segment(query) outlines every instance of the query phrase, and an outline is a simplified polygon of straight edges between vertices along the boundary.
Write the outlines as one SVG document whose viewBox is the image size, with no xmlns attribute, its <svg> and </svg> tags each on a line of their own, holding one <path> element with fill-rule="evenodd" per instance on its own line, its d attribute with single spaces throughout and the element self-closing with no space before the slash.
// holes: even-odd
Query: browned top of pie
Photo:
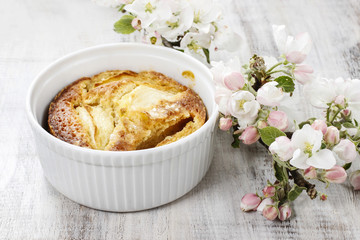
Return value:
<svg viewBox="0 0 360 240">
<path fill-rule="evenodd" d="M 51 134 L 62 140 L 75 145 L 94 149 L 116 151 L 124 151 L 151 148 L 171 143 L 188 135 L 200 128 L 206 122 L 206 109 L 200 97 L 192 90 L 180 84 L 174 80 L 158 72 L 148 71 L 137 73 L 130 71 L 115 70 L 103 72 L 90 78 L 85 77 L 78 80 L 61 90 L 50 104 L 48 122 Z"/>
</svg>

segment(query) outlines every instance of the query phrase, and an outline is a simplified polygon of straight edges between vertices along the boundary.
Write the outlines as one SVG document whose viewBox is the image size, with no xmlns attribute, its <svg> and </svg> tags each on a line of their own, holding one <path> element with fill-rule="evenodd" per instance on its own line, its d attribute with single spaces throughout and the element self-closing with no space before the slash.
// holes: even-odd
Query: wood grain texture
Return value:
<svg viewBox="0 0 360 240">
<path fill-rule="evenodd" d="M 214 159 L 209 171 L 200 184 L 188 194 L 172 203 L 149 211 L 122 214 L 97 211 L 78 205 L 58 193 L 44 178 L 24 110 L 26 93 L 31 82 L 41 69 L 59 57 L 76 50 L 104 43 L 139 40 L 137 36 L 124 37 L 113 32 L 112 25 L 119 17 L 115 10 L 100 7 L 87 0 L 64 1 L 30 0 L 0 1 L 0 80 L 0 239 L 360 239 L 360 192 L 353 192 L 348 183 L 325 188 L 319 183 L 318 188 L 330 196 L 327 202 L 311 201 L 303 194 L 297 201 L 294 208 L 296 216 L 287 222 L 267 221 L 258 213 L 243 213 L 240 209 L 240 200 L 245 193 L 260 191 L 268 178 L 272 179 L 271 159 L 260 145 L 242 146 L 241 150 L 230 148 L 231 136 L 219 131 L 216 141 Z M 230 24 L 243 35 L 245 45 L 239 56 L 245 62 L 252 52 L 264 55 L 278 54 L 271 32 L 271 24 L 286 24 L 291 34 L 308 31 L 313 39 L 314 47 L 307 61 L 318 73 L 328 77 L 360 77 L 360 3 L 356 0 L 302 0 L 296 1 L 274 0 L 226 0 L 224 4 Z M 295 110 L 305 118 L 320 113 L 309 106 L 303 97 L 298 96 Z"/>
</svg>

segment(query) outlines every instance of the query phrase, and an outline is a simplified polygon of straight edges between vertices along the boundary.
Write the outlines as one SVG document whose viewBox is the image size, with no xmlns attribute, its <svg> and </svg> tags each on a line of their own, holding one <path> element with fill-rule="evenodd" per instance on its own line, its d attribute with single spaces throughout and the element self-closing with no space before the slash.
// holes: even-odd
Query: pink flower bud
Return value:
<svg viewBox="0 0 360 240">
<path fill-rule="evenodd" d="M 345 104 L 345 97 L 343 95 L 339 95 L 335 98 L 334 103 L 339 105 L 343 107 Z"/>
<path fill-rule="evenodd" d="M 326 133 L 327 129 L 327 125 L 325 121 L 323 120 L 317 119 L 312 123 L 311 127 L 316 130 L 320 130 L 323 134 L 324 136 Z"/>
<path fill-rule="evenodd" d="M 245 144 L 249 145 L 254 143 L 259 140 L 260 136 L 260 135 L 256 127 L 252 126 L 248 126 L 243 132 L 239 138 Z"/>
<path fill-rule="evenodd" d="M 355 160 L 358 155 L 355 145 L 349 140 L 347 139 L 342 139 L 333 149 L 333 151 L 337 156 L 339 158 L 347 163 L 349 163 Z"/>
<path fill-rule="evenodd" d="M 274 200 L 270 198 L 265 198 L 265 200 L 264 198 L 258 207 L 257 206 L 257 211 L 262 213 L 263 209 L 266 208 L 264 207 L 268 205 L 272 205 L 274 204 Z"/>
<path fill-rule="evenodd" d="M 244 195 L 241 201 L 241 207 L 242 211 L 255 211 L 259 205 L 261 201 L 260 196 L 259 198 L 256 194 L 250 193 Z"/>
<path fill-rule="evenodd" d="M 275 127 L 282 131 L 284 131 L 288 126 L 288 119 L 286 113 L 281 111 L 271 111 L 269 115 L 267 121 L 267 122 L 270 126 Z"/>
<path fill-rule="evenodd" d="M 281 221 L 284 221 L 290 218 L 291 216 L 292 211 L 289 205 L 290 204 L 285 204 L 279 207 L 279 212 L 278 216 Z"/>
<path fill-rule="evenodd" d="M 221 117 L 219 121 L 219 128 L 224 131 L 228 131 L 232 126 L 232 119 L 230 118 Z"/>
<path fill-rule="evenodd" d="M 262 212 L 263 216 L 267 219 L 273 221 L 271 220 L 275 220 L 278 215 L 278 211 L 276 207 L 271 205 L 266 205 L 268 206 L 265 206 Z"/>
<path fill-rule="evenodd" d="M 358 170 L 356 171 L 351 173 L 350 176 L 350 182 L 351 184 L 354 188 L 354 190 L 360 190 L 360 170 Z"/>
<path fill-rule="evenodd" d="M 342 183 L 346 180 L 347 176 L 347 174 L 344 168 L 340 166 L 336 165 L 333 168 L 326 170 L 324 177 L 326 180 L 332 183 Z"/>
<path fill-rule="evenodd" d="M 306 169 L 305 168 L 304 175 L 307 179 L 316 179 L 317 177 L 317 173 L 316 168 L 311 166 L 312 167 L 310 167 Z"/>
<path fill-rule="evenodd" d="M 138 18 L 134 18 L 131 23 L 132 27 L 137 30 L 140 30 L 141 28 L 141 20 Z"/>
<path fill-rule="evenodd" d="M 328 127 L 326 132 L 324 136 L 324 140 L 329 144 L 334 145 L 338 143 L 340 138 L 340 134 L 338 129 L 336 127 L 332 126 L 331 126 L 329 127 Z"/>
<path fill-rule="evenodd" d="M 345 109 L 341 112 L 345 115 L 343 116 L 347 116 L 346 117 L 350 115 L 350 110 L 349 109 Z"/>
<path fill-rule="evenodd" d="M 224 84 L 228 89 L 233 90 L 238 90 L 242 88 L 244 86 L 245 82 L 243 77 L 241 73 L 239 72 L 231 72 L 231 73 L 225 76 L 224 79 Z"/>
<path fill-rule="evenodd" d="M 262 121 L 258 121 L 257 126 L 258 129 L 261 129 L 267 127 L 268 125 L 266 122 L 261 120 Z"/>
<path fill-rule="evenodd" d="M 262 190 L 264 197 L 269 198 L 273 197 L 275 194 L 276 190 L 274 186 L 267 186 Z"/>
</svg>

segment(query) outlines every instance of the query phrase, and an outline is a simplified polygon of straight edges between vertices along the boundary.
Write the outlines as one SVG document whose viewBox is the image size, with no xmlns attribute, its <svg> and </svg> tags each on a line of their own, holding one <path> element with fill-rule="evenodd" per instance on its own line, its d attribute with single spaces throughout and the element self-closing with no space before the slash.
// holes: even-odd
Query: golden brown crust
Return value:
<svg viewBox="0 0 360 240">
<path fill-rule="evenodd" d="M 137 73 L 130 71 L 115 70 L 100 73 L 90 78 L 82 78 L 78 80 L 61 90 L 50 104 L 48 122 L 51 134 L 66 142 L 83 147 L 114 151 L 122 151 L 143 149 L 165 145 L 187 136 L 202 126 L 206 120 L 206 109 L 200 97 L 192 90 L 182 85 L 170 78 L 158 72 L 148 71 Z"/>
</svg>

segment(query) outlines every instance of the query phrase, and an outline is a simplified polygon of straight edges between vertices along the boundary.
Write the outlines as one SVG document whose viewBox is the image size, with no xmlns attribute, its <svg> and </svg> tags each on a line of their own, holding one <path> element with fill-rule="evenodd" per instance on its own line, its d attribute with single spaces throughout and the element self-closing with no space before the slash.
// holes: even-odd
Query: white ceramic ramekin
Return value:
<svg viewBox="0 0 360 240">
<path fill-rule="evenodd" d="M 141 44 L 127 43 L 121 43 L 98 46 L 79 51 L 64 57 L 50 65 L 38 75 L 30 87 L 27 98 L 26 108 L 30 124 L 33 130 L 40 161 L 45 175 L 49 182 L 60 192 L 74 201 L 86 206 L 103 210 L 121 212 L 144 210 L 168 203 L 182 196 L 198 184 L 208 170 L 213 154 L 214 131 L 217 117 L 217 108 L 214 102 L 214 90 L 212 85 L 211 74 L 208 68 L 190 56 L 168 48 Z M 189 86 L 199 94 L 207 108 L 208 120 L 202 127 L 192 134 L 176 142 L 156 148 L 124 152 L 112 152 L 95 150 L 83 148 L 66 143 L 52 136 L 44 128 L 48 106 L 54 97 L 62 88 L 83 76 L 91 76 L 104 70 L 127 69 L 135 71 L 152 70 L 160 72 L 173 78 L 183 84 Z M 195 81 L 182 76 L 183 71 L 191 71 L 195 76 Z"/>
</svg>

